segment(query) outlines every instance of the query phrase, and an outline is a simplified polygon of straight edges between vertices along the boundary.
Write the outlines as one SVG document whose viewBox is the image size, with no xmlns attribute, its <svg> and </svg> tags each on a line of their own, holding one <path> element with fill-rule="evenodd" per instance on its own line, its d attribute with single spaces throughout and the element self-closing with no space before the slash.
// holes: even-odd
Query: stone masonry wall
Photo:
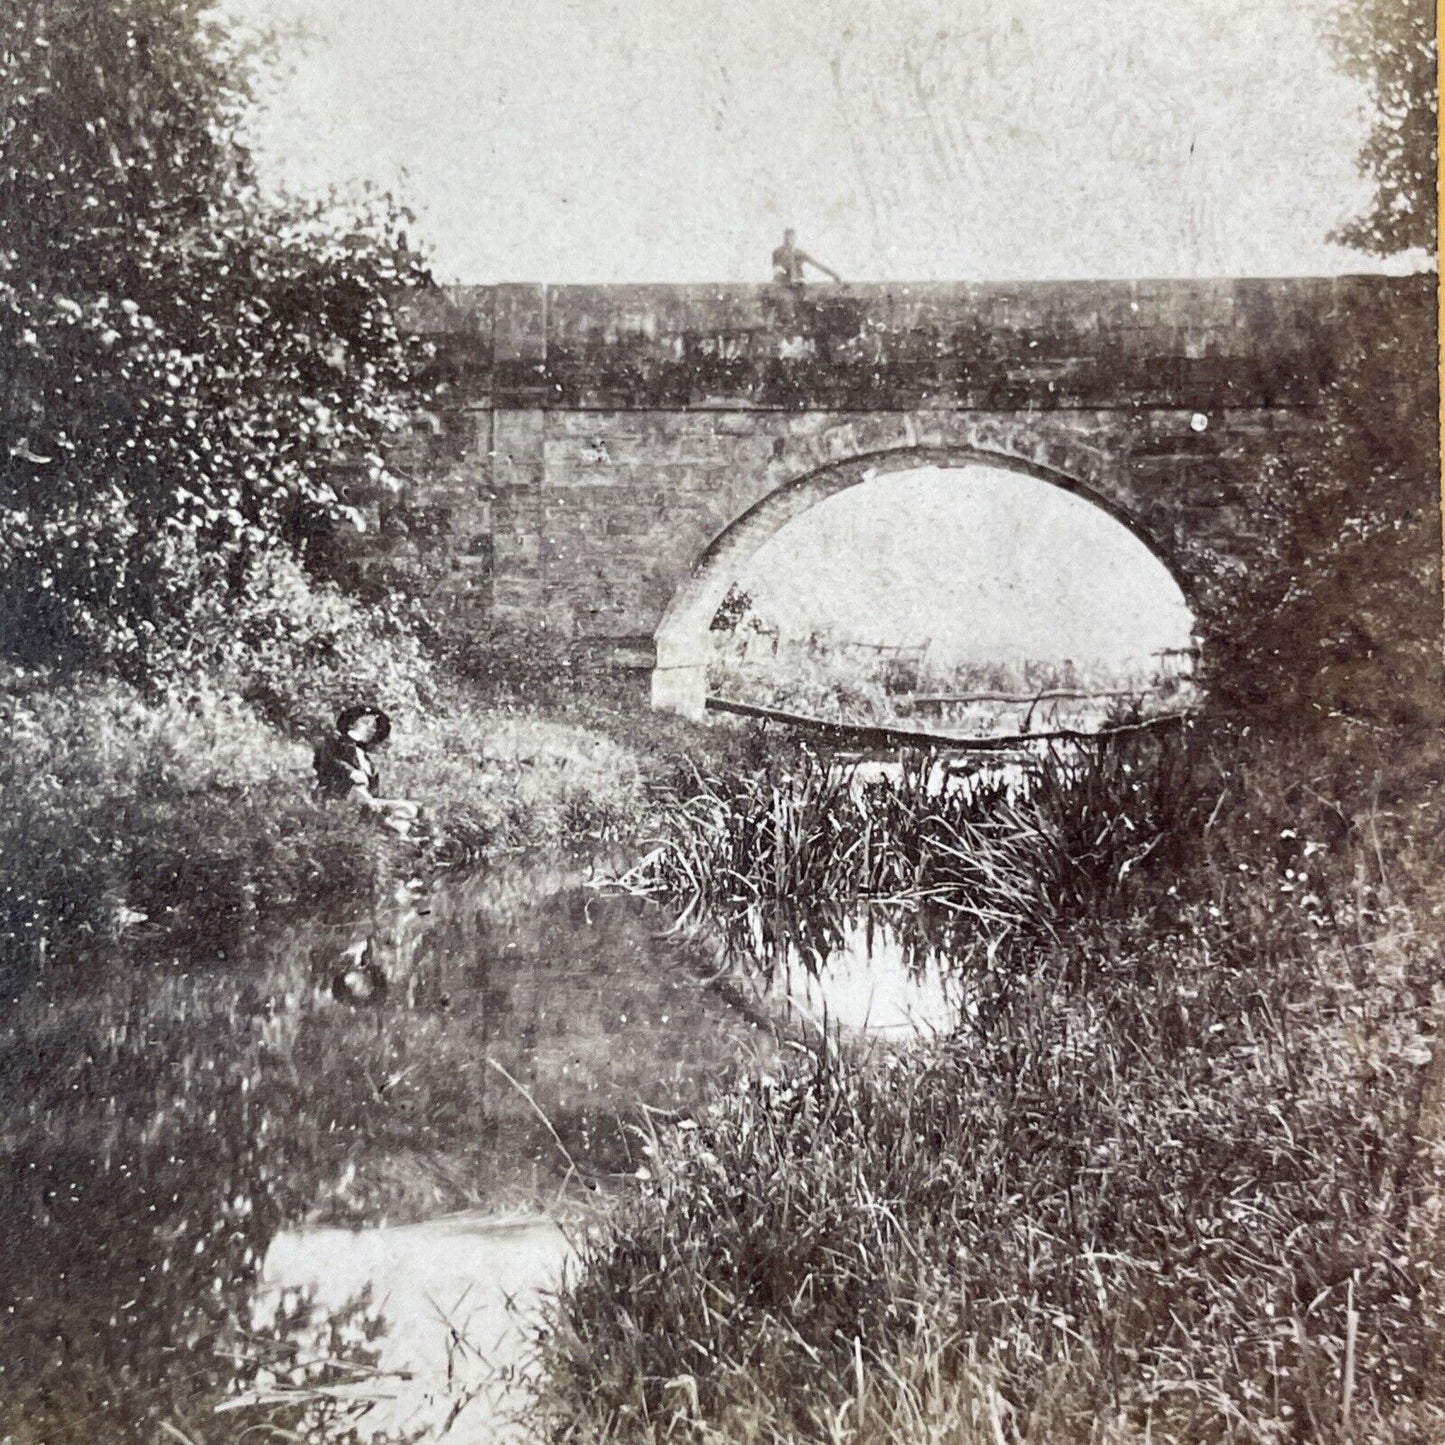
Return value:
<svg viewBox="0 0 1445 1445">
<path fill-rule="evenodd" d="M 353 489 L 372 521 L 367 558 L 477 616 L 523 619 L 645 667 L 660 619 L 707 547 L 752 506 L 801 477 L 860 458 L 876 468 L 989 455 L 1071 481 L 1119 515 L 1165 558 L 1189 534 L 1224 549 L 1249 526 L 1248 479 L 1257 458 L 1279 431 L 1310 428 L 1321 393 L 1342 362 L 1399 318 L 1414 324 L 1434 310 L 1433 277 L 1260 280 L 823 287 L 735 286 L 457 287 L 411 308 L 410 323 L 434 345 L 435 401 L 393 460 L 410 480 L 399 498 Z"/>
</svg>

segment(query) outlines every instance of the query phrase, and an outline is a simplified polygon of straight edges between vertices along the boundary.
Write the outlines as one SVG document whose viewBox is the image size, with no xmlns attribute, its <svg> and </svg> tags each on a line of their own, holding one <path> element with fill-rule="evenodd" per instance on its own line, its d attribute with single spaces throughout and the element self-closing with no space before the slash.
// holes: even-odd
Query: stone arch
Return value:
<svg viewBox="0 0 1445 1445">
<path fill-rule="evenodd" d="M 700 719 L 705 710 L 708 629 L 741 563 L 786 524 L 837 493 L 893 473 L 931 467 L 946 469 L 978 464 L 1030 476 L 1086 499 L 1124 526 L 1164 565 L 1191 603 L 1188 569 L 1182 568 L 1171 538 L 1160 534 L 1143 518 L 1100 486 L 1100 458 L 1094 453 L 1071 454 L 1071 449 L 1055 441 L 1041 442 L 1024 454 L 1005 445 L 996 449 L 971 443 L 947 445 L 908 445 L 852 455 L 820 465 L 775 487 L 722 530 L 709 543 L 673 595 L 657 627 L 651 693 L 653 707 Z"/>
</svg>

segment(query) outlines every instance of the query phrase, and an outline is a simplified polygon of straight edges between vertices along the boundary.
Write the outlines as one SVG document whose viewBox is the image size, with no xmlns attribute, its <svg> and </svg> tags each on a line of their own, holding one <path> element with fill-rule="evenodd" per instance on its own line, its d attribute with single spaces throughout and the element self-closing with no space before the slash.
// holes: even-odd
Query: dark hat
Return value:
<svg viewBox="0 0 1445 1445">
<path fill-rule="evenodd" d="M 352 727 L 362 716 L 372 715 L 377 719 L 377 726 L 372 745 L 380 744 L 388 738 L 391 730 L 391 722 L 388 715 L 377 705 L 356 703 L 343 708 L 337 716 L 336 723 L 338 734 L 347 735 Z"/>
</svg>

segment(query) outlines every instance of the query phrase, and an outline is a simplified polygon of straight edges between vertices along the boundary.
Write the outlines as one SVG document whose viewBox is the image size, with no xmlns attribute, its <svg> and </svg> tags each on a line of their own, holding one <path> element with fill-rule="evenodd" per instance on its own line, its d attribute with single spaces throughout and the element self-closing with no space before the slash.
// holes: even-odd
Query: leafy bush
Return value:
<svg viewBox="0 0 1445 1445">
<path fill-rule="evenodd" d="M 1307 436 L 1283 437 L 1250 485 L 1250 525 L 1240 529 L 1236 562 L 1194 556 L 1206 697 L 1216 712 L 1276 733 L 1315 733 L 1325 753 L 1344 755 L 1373 727 L 1418 733 L 1439 723 L 1442 698 L 1437 354 L 1433 278 L 1422 278 L 1419 286 L 1395 293 L 1401 300 L 1390 336 L 1373 318 L 1343 311 L 1338 324 L 1355 345 Z"/>
<path fill-rule="evenodd" d="M 479 695 L 493 702 L 545 706 L 558 705 L 574 694 L 583 670 L 567 639 L 551 629 L 505 620 L 452 616 L 432 620 L 426 630 L 430 653 L 452 674 L 472 686 Z"/>
<path fill-rule="evenodd" d="M 436 673 L 401 603 L 378 603 L 366 608 L 331 585 L 314 582 L 290 556 L 274 552 L 255 567 L 241 595 L 196 630 L 197 644 L 210 655 L 209 669 L 229 683 L 269 721 L 284 729 L 314 732 L 328 726 L 342 705 L 354 698 L 370 699 L 413 726 L 439 697 Z"/>
<path fill-rule="evenodd" d="M 1415 248 L 1431 254 L 1437 250 L 1438 66 L 1437 10 L 1428 0 L 1340 0 L 1326 13 L 1326 34 L 1342 72 L 1369 85 L 1375 107 L 1370 132 L 1359 156 L 1360 169 L 1374 185 L 1368 210 L 1339 229 L 1331 239 L 1376 255 L 1389 255 Z"/>
<path fill-rule="evenodd" d="M 263 195 L 238 133 L 247 99 L 245 62 L 212 5 L 181 0 L 116 0 L 78 6 L 63 0 L 8 7 L 0 24 L 0 506 L 0 640 L 24 665 L 109 666 L 136 680 L 158 676 L 167 650 L 189 648 L 208 616 L 248 595 L 253 608 L 266 593 L 253 574 L 270 566 L 274 549 L 295 547 L 316 524 L 345 514 L 328 474 L 342 450 L 381 474 L 380 442 L 403 418 L 414 357 L 395 327 L 391 296 L 424 278 L 384 200 L 334 220 L 324 207 Z"/>
</svg>

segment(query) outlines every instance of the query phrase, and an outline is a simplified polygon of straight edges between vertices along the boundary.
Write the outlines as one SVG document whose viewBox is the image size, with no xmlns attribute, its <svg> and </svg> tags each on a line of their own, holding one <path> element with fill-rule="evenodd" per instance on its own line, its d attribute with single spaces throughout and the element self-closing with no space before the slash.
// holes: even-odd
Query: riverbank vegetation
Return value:
<svg viewBox="0 0 1445 1445">
<path fill-rule="evenodd" d="M 1094 730 L 1121 710 L 1150 715 L 1187 712 L 1197 703 L 1188 656 L 1164 655 L 1131 664 L 1019 658 L 978 663 L 935 657 L 928 644 L 888 646 L 856 643 L 821 632 L 805 638 L 788 636 L 751 610 L 749 594 L 733 587 L 714 621 L 707 684 L 711 694 L 734 701 L 834 722 L 919 729 L 972 737 L 1067 729 Z"/>
<path fill-rule="evenodd" d="M 556 1438 L 1070 1442 L 1080 1440 L 1433 1441 L 1445 1426 L 1439 1359 L 1445 1304 L 1440 1218 L 1445 1186 L 1438 1030 L 1441 776 L 1438 747 L 1404 763 L 1365 743 L 1344 764 L 1217 735 L 1235 749 L 1227 778 L 1206 761 L 1176 790 L 1185 826 L 1135 867 L 1097 872 L 1098 900 L 1011 949 L 977 949 L 966 963 L 977 1008 L 954 1037 L 887 1052 L 845 1039 L 652 1130 L 646 1191 L 589 1245 L 579 1278 L 558 1302 L 544 1349 L 549 1375 L 541 1403 Z M 1339 789 L 1358 766 L 1372 778 L 1368 798 Z M 1129 779 L 1115 797 L 1117 817 L 1138 809 Z"/>
<path fill-rule="evenodd" d="M 384 778 L 426 804 L 426 829 L 414 840 L 400 841 L 359 810 L 327 804 L 313 795 L 308 731 L 283 731 L 263 721 L 254 705 L 202 678 L 162 699 L 149 698 L 118 679 L 57 681 L 47 675 L 9 673 L 0 692 L 0 720 L 10 741 L 0 765 L 0 792 L 7 804 L 0 822 L 0 964 L 12 969 L 110 949 L 125 937 L 148 936 L 169 951 L 223 958 L 262 920 L 277 922 L 324 901 L 350 898 L 359 906 L 397 881 L 444 866 L 542 847 L 594 847 L 632 832 L 645 805 L 643 760 L 601 727 L 479 705 L 459 686 L 432 685 L 427 709 L 401 713 L 396 741 L 383 756 Z"/>
<path fill-rule="evenodd" d="M 661 839 L 620 882 L 643 893 L 701 899 L 713 913 L 802 899 L 929 905 L 973 918 L 980 946 L 995 949 L 1009 936 L 1049 930 L 1076 916 L 1113 914 L 1130 872 L 1153 854 L 1167 866 L 1199 823 L 1180 783 L 1202 764 L 1201 745 L 1182 729 L 1124 732 L 1086 749 L 1051 746 L 1022 760 L 957 762 L 925 751 L 904 757 L 894 769 L 870 770 L 805 753 L 798 760 L 725 776 L 697 774 L 686 794 L 664 800 L 655 812 Z"/>
</svg>

